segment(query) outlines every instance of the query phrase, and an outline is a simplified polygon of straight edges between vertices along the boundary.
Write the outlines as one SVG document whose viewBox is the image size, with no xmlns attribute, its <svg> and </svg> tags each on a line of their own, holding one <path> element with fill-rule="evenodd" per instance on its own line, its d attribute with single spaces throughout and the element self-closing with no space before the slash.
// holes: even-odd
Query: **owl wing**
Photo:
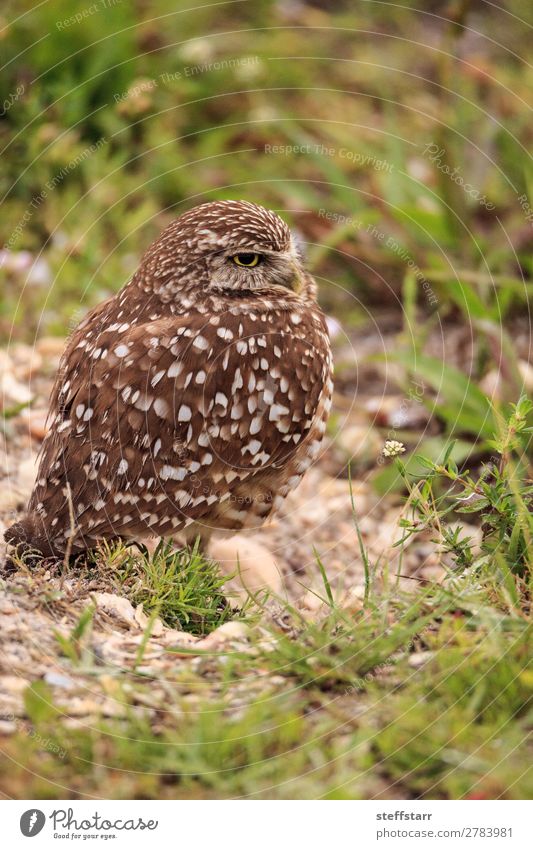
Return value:
<svg viewBox="0 0 533 849">
<path fill-rule="evenodd" d="M 50 430 L 43 444 L 38 480 L 29 506 L 60 534 L 72 534 L 72 511 L 78 536 L 169 534 L 214 513 L 215 505 L 254 479 L 273 480 L 310 432 L 328 367 L 323 357 L 317 355 L 316 328 L 288 326 L 288 317 L 246 319 L 236 311 L 214 316 L 197 313 L 136 323 L 114 319 L 117 305 L 110 302 L 99 307 L 72 335 L 62 361 L 51 399 Z"/>
</svg>

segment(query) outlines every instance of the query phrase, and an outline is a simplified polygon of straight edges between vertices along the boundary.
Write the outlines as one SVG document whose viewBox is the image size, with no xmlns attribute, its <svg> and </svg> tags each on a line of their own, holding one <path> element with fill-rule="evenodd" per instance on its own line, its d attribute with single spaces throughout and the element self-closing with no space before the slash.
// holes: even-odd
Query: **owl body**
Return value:
<svg viewBox="0 0 533 849">
<path fill-rule="evenodd" d="M 331 403 L 332 365 L 325 320 L 315 301 L 315 284 L 303 268 L 286 225 L 273 213 L 251 204 L 225 201 L 203 205 L 177 219 L 148 250 L 137 273 L 121 292 L 91 312 L 74 332 L 64 353 L 50 404 L 50 428 L 43 444 L 37 480 L 25 517 L 5 534 L 10 543 L 27 545 L 47 555 L 94 548 L 101 539 L 183 535 L 191 542 L 198 534 L 205 542 L 213 531 L 231 531 L 259 526 L 297 484 L 318 453 Z M 263 258 L 252 266 L 235 263 L 234 256 Z"/>
</svg>

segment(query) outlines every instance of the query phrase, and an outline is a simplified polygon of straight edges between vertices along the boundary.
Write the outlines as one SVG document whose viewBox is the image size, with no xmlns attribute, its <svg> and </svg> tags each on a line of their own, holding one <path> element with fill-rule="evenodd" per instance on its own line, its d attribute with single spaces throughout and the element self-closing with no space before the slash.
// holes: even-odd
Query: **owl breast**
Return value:
<svg viewBox="0 0 533 849">
<path fill-rule="evenodd" d="M 246 321 L 247 332 L 241 320 L 226 316 L 217 330 L 226 343 L 213 358 L 212 368 L 206 376 L 206 403 L 200 417 L 207 423 L 200 439 L 208 441 L 213 454 L 213 477 L 215 486 L 221 478 L 226 490 L 214 506 L 212 520 L 216 527 L 236 528 L 258 525 L 299 482 L 302 476 L 317 457 L 331 404 L 332 386 L 330 345 L 319 313 L 281 312 L 258 315 L 252 329 Z"/>
<path fill-rule="evenodd" d="M 90 312 L 78 326 L 67 343 L 50 401 L 49 430 L 43 443 L 37 480 L 25 515 L 6 532 L 7 542 L 56 556 L 93 548 L 103 539 L 184 535 L 189 542 L 198 531 L 204 542 L 213 529 L 235 530 L 260 524 L 298 482 L 317 457 L 331 402 L 331 357 L 324 317 L 316 303 L 316 285 L 305 269 L 287 224 L 274 212 L 248 202 L 227 200 L 204 203 L 173 220 L 145 253 L 135 274 L 122 290 Z M 260 267 L 236 267 L 235 259 L 249 251 Z"/>
<path fill-rule="evenodd" d="M 178 316 L 147 316 L 128 322 L 117 318 L 113 302 L 100 312 L 100 322 L 90 321 L 72 336 L 57 383 L 50 431 L 44 443 L 38 479 L 29 508 L 51 527 L 53 549 L 61 550 L 70 538 L 72 547 L 88 548 L 103 537 L 141 538 L 148 535 L 166 536 L 189 529 L 209 534 L 213 529 L 238 529 L 260 524 L 296 484 L 317 455 L 331 402 L 331 358 L 324 318 L 317 307 L 285 309 L 227 305 L 223 309 L 193 310 Z"/>
</svg>

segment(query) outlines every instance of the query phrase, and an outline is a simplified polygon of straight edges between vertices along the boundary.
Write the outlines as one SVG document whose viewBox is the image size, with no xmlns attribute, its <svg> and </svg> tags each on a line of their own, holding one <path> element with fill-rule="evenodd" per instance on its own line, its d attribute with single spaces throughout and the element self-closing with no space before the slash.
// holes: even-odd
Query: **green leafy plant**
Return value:
<svg viewBox="0 0 533 849">
<path fill-rule="evenodd" d="M 493 563 L 503 563 L 511 574 L 524 578 L 533 576 L 533 484 L 529 476 L 529 465 L 525 449 L 532 428 L 528 426 L 528 417 L 533 409 L 533 403 L 523 395 L 516 404 L 512 404 L 507 419 L 499 422 L 499 433 L 488 442 L 497 455 L 483 464 L 478 474 L 474 475 L 467 470 L 460 470 L 450 457 L 453 447 L 451 442 L 441 464 L 425 457 L 417 458 L 427 472 L 422 480 L 412 483 L 402 463 L 398 460 L 398 466 L 409 488 L 409 501 L 414 519 L 405 518 L 401 522 L 404 532 L 400 545 L 411 535 L 430 528 L 436 532 L 446 551 L 451 553 L 458 568 L 467 568 L 488 560 Z M 483 536 L 479 555 L 475 554 L 468 538 L 460 538 L 460 528 L 445 527 L 444 522 L 453 513 L 471 515 L 478 518 Z M 447 484 L 444 493 L 438 494 L 437 482 Z"/>
</svg>

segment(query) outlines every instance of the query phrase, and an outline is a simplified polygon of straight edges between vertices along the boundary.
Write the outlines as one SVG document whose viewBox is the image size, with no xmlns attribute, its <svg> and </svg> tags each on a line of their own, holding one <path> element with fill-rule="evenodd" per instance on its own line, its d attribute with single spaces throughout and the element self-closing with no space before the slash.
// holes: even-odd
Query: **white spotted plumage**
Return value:
<svg viewBox="0 0 533 849">
<path fill-rule="evenodd" d="M 61 554 L 68 544 L 75 551 L 93 547 L 102 538 L 140 539 L 149 535 L 194 534 L 207 538 L 212 530 L 235 530 L 259 525 L 290 491 L 317 457 L 332 397 L 332 363 L 325 320 L 315 301 L 316 284 L 304 269 L 286 224 L 273 212 L 243 201 L 222 201 L 202 205 L 176 219 L 147 251 L 137 272 L 121 292 L 91 312 L 73 333 L 63 357 L 50 405 L 50 429 L 43 445 L 39 472 L 26 517 L 7 532 L 9 542 L 29 544 L 47 554 Z M 231 259 L 238 252 L 257 253 L 262 261 L 254 269 L 239 268 Z M 73 502 L 76 523 L 73 528 L 69 502 Z"/>
</svg>

